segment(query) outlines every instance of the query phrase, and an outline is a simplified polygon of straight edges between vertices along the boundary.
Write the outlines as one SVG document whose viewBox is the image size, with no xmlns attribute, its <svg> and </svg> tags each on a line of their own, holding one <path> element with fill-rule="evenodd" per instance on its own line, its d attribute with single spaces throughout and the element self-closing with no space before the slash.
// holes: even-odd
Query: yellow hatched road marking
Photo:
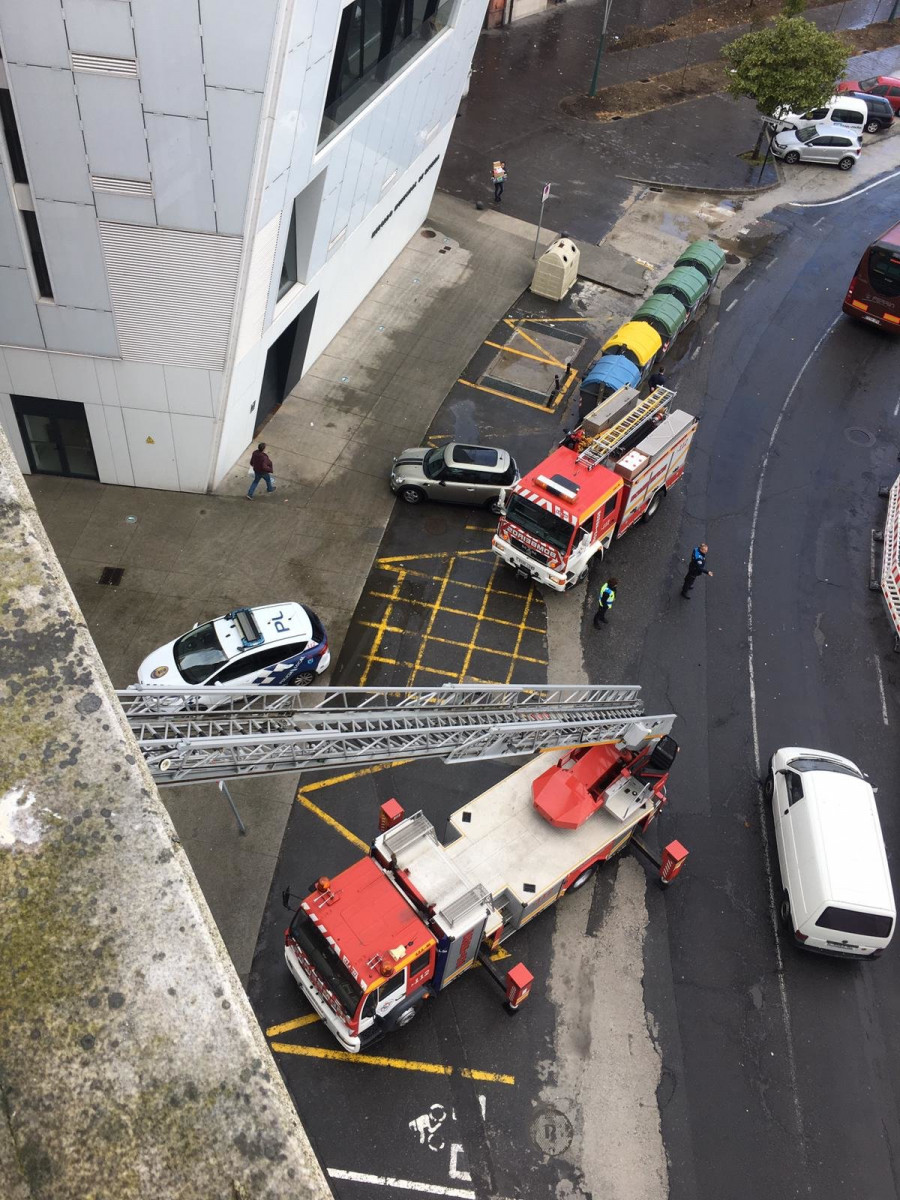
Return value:
<svg viewBox="0 0 900 1200">
<path fill-rule="evenodd" d="M 509 400 L 522 405 L 534 408 L 542 412 L 551 413 L 556 409 L 556 401 L 550 405 L 541 404 L 491 388 L 459 378 L 457 382 L 471 388 Z"/>
<path fill-rule="evenodd" d="M 387 564 L 393 564 L 426 559 L 448 559 L 452 556 L 457 557 L 470 556 L 492 552 L 490 548 L 483 549 L 424 553 L 426 554 L 387 556 L 376 559 L 376 566 L 387 568 Z M 437 579 L 441 577 L 432 576 Z"/>
<path fill-rule="evenodd" d="M 439 583 L 444 577 L 410 569 L 403 572 L 404 576 L 419 579 L 424 579 Z M 457 587 L 472 589 L 480 591 L 484 585 L 479 583 L 473 583 L 460 579 L 454 579 L 450 581 Z M 510 591 L 505 589 L 495 588 L 493 594 L 497 596 L 504 596 L 519 600 L 523 600 L 523 593 Z M 393 565 L 385 564 L 379 568 L 385 571 L 391 571 L 404 570 Z M 428 608 L 432 602 L 422 601 Z M 403 602 L 410 603 L 408 599 L 400 597 Z M 368 594 L 382 594 L 372 591 Z"/>
<path fill-rule="evenodd" d="M 353 1054 L 346 1051 L 276 1042 L 272 1042 L 269 1047 L 275 1052 L 336 1061 L 391 1068 L 447 1076 L 455 1074 L 455 1068 L 450 1065 L 362 1054 Z M 512 1075 L 481 1071 L 462 1067 L 458 1072 L 462 1077 L 481 1082 L 492 1082 L 514 1085 L 516 1078 Z"/>
<path fill-rule="evenodd" d="M 315 1013 L 311 1013 L 280 1024 L 274 1025 L 265 1030 L 265 1036 L 271 1037 L 319 1022 L 322 1019 Z"/>
<path fill-rule="evenodd" d="M 557 366 L 559 365 L 555 359 L 539 356 L 512 348 L 508 345 L 504 345 L 490 341 L 485 341 L 483 344 L 490 347 L 495 348 L 504 352 L 529 359 L 543 364 Z"/>
<path fill-rule="evenodd" d="M 433 667 L 423 665 L 419 667 L 420 673 L 427 673 L 442 677 L 448 682 L 462 682 L 473 684 L 493 685 L 497 683 L 496 679 L 486 679 L 471 675 L 463 681 L 458 672 L 453 672 L 449 668 Z M 373 659 L 374 663 L 391 666 L 401 666 L 411 669 L 415 666 L 411 660 L 401 660 L 378 656 Z"/>
<path fill-rule="evenodd" d="M 537 349 L 543 354 L 548 355 L 548 359 L 551 364 L 564 369 L 567 365 L 553 356 L 535 339 L 525 332 L 516 321 L 507 318 L 503 320 L 513 331 L 514 335 L 517 334 Z"/>
<path fill-rule="evenodd" d="M 381 763 L 342 774 L 304 785 L 299 790 L 305 792 L 317 790 L 380 772 L 384 770 L 404 765 L 411 760 L 401 759 L 386 763 Z"/>
<path fill-rule="evenodd" d="M 365 661 L 365 666 L 359 682 L 359 686 L 365 686 L 371 669 L 373 656 L 377 654 L 384 636 L 385 628 L 393 610 L 393 602 L 389 602 L 386 608 L 381 623 L 381 627 L 374 638 L 371 650 Z M 398 573 L 393 589 L 393 600 L 397 599 L 399 591 L 405 580 L 405 572 L 401 569 Z"/>
<path fill-rule="evenodd" d="M 333 817 L 304 796 L 302 791 L 298 791 L 296 799 L 301 805 L 318 817 L 346 839 L 363 851 L 368 853 L 369 845 L 350 831 Z"/>
<path fill-rule="evenodd" d="M 527 592 L 525 606 L 521 621 L 518 626 L 518 631 L 515 645 L 512 653 L 505 683 L 510 685 L 514 668 L 519 655 L 519 650 L 524 632 L 527 630 L 533 631 L 533 627 L 528 626 L 527 622 L 532 599 L 534 595 L 534 589 L 532 588 Z"/>
<path fill-rule="evenodd" d="M 474 629 L 466 650 L 466 655 L 460 673 L 461 678 L 466 676 L 472 656 L 476 648 L 477 639 L 490 595 L 493 583 L 499 564 L 499 560 L 495 560 L 489 579 L 485 587 L 479 612 L 475 619 Z M 508 657 L 508 653 L 501 651 L 489 651 L 485 648 L 484 652 L 491 652 Z"/>
<path fill-rule="evenodd" d="M 519 319 L 523 324 L 546 323 L 556 324 L 560 323 L 587 322 L 590 318 L 573 317 L 565 318 L 554 317 L 550 318 L 524 317 Z"/>
<path fill-rule="evenodd" d="M 447 568 L 439 587 L 438 594 L 434 602 L 424 635 L 421 638 L 416 658 L 409 681 L 410 686 L 414 685 L 416 676 L 419 670 L 426 646 L 439 611 L 445 590 L 449 582 L 451 572 L 455 563 L 455 557 L 451 557 L 448 561 Z"/>
<path fill-rule="evenodd" d="M 475 614 L 465 614 L 473 617 L 476 622 L 476 630 L 472 640 L 468 642 L 445 638 L 435 635 L 426 636 L 425 640 L 438 644 L 450 646 L 471 651 L 473 650 L 506 658 L 512 656 L 510 651 L 475 645 L 475 638 L 477 634 L 479 619 Z M 521 661 L 545 666 L 548 660 L 522 655 L 515 655 Z M 403 628 L 388 626 L 386 632 L 401 634 L 406 632 Z M 360 621 L 360 625 L 369 628 L 381 628 L 375 622 Z M 459 673 L 461 677 L 465 675 L 469 660 L 469 655 Z M 449 612 L 450 610 L 443 608 L 441 612 Z"/>
<path fill-rule="evenodd" d="M 524 632 L 533 632 L 543 636 L 545 632 L 542 628 L 522 624 L 509 620 L 488 616 L 484 616 L 484 620 L 491 623 L 522 630 Z M 470 611 L 445 606 L 441 611 L 453 615 L 457 615 L 475 619 L 476 614 Z M 432 606 L 428 602 L 410 598 L 401 598 L 398 602 L 406 605 L 429 608 Z M 375 598 L 385 599 L 390 598 L 390 593 L 371 591 L 366 594 Z M 386 627 L 386 632 L 396 632 L 395 627 Z M 493 595 L 510 595 L 510 593 L 503 593 L 495 590 Z M 376 626 L 380 628 L 381 622 Z"/>
</svg>

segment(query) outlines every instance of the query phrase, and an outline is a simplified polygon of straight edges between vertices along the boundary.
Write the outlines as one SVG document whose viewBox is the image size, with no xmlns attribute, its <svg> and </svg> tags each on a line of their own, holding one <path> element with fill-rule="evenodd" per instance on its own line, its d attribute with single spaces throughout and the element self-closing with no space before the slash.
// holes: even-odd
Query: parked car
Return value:
<svg viewBox="0 0 900 1200">
<path fill-rule="evenodd" d="M 249 608 L 239 608 L 211 621 L 196 624 L 193 629 L 161 647 L 145 658 L 138 670 L 138 685 L 144 687 L 158 686 L 177 687 L 205 685 L 236 687 L 306 686 L 329 667 L 331 658 L 325 630 L 316 613 L 296 601 Z M 216 704 L 215 693 L 201 694 L 197 702 L 205 708 Z"/>
<path fill-rule="evenodd" d="M 780 919 L 804 948 L 841 957 L 870 958 L 879 956 L 891 941 L 896 919 L 896 908 L 874 792 L 859 768 L 850 760 L 828 752 L 789 746 L 774 752 L 765 784 L 766 797 L 771 801 L 782 888 Z"/>
<path fill-rule="evenodd" d="M 796 130 L 829 123 L 842 128 L 843 131 L 861 135 L 868 119 L 868 108 L 864 102 L 852 96 L 832 96 L 826 104 L 800 114 L 783 108 L 777 109 L 774 117 L 768 119 L 770 125 L 780 132 L 791 129 Z"/>
<path fill-rule="evenodd" d="M 417 447 L 405 450 L 393 460 L 390 481 L 391 490 L 408 504 L 417 504 L 427 499 L 443 502 L 483 506 L 499 512 L 500 493 L 519 478 L 517 467 L 509 453 L 502 449 L 451 442 L 440 448 Z"/>
<path fill-rule="evenodd" d="M 776 135 L 772 143 L 772 154 L 788 163 L 807 162 L 833 164 L 844 170 L 852 169 L 860 154 L 860 144 L 861 138 L 839 129 L 833 130 L 826 126 L 812 126 L 797 131 L 786 130 Z"/>
<path fill-rule="evenodd" d="M 868 118 L 865 125 L 866 132 L 873 134 L 890 128 L 894 120 L 894 111 L 887 97 L 861 92 L 848 92 L 847 95 L 860 100 L 865 103 L 868 111 Z"/>
<path fill-rule="evenodd" d="M 861 92 L 887 98 L 894 112 L 900 111 L 900 78 L 880 75 L 859 80 L 849 80 L 843 81 L 837 85 L 837 93 L 854 92 Z"/>
</svg>

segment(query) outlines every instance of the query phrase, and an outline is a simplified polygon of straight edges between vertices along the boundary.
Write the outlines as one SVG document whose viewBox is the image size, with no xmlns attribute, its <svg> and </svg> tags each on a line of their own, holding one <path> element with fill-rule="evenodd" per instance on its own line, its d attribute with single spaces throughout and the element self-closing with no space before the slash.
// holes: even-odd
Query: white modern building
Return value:
<svg viewBox="0 0 900 1200">
<path fill-rule="evenodd" d="M 374 285 L 426 216 L 483 18 L 486 0 L 0 0 L 0 156 L 0 420 L 23 471 L 71 475 L 126 485 L 204 492 L 216 484 Z"/>
</svg>

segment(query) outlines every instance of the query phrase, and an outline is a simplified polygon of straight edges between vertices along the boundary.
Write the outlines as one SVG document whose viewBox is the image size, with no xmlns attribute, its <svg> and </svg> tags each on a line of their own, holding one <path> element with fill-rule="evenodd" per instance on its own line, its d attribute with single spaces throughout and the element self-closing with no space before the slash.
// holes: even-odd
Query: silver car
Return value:
<svg viewBox="0 0 900 1200">
<path fill-rule="evenodd" d="M 451 442 L 440 448 L 418 447 L 405 450 L 393 460 L 390 482 L 391 490 L 408 504 L 417 504 L 427 499 L 438 501 L 487 507 L 498 512 L 500 492 L 519 478 L 517 467 L 509 453 L 502 449 Z"/>
<path fill-rule="evenodd" d="M 853 135 L 837 127 L 823 124 L 796 130 L 787 130 L 777 134 L 772 143 L 772 153 L 786 163 L 809 162 L 833 164 L 846 171 L 853 167 L 860 154 L 861 135 Z"/>
</svg>

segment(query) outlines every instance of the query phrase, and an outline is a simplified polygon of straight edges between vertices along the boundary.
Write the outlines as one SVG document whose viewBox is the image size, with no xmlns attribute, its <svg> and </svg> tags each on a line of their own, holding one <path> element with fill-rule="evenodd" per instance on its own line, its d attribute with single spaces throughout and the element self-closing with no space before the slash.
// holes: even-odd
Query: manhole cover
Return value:
<svg viewBox="0 0 900 1200">
<path fill-rule="evenodd" d="M 431 239 L 437 237 L 436 231 L 429 229 L 422 229 L 421 232 L 421 236 L 427 239 Z"/>
<path fill-rule="evenodd" d="M 874 444 L 875 440 L 874 436 L 868 431 L 859 427 L 851 427 L 845 430 L 845 435 L 850 442 L 859 445 L 866 446 L 870 446 Z"/>
<path fill-rule="evenodd" d="M 739 256 L 735 254 L 731 253 L 726 253 L 725 260 L 727 264 L 734 265 L 738 264 L 741 260 Z"/>
<path fill-rule="evenodd" d="M 532 1137 L 536 1145 L 546 1154 L 556 1156 L 566 1151 L 571 1143 L 574 1131 L 571 1122 L 563 1113 L 555 1109 L 551 1108 L 543 1111 L 533 1120 L 531 1128 Z"/>
<path fill-rule="evenodd" d="M 98 584 L 113 587 L 117 587 L 120 583 L 124 574 L 124 568 L 120 568 L 104 567 L 98 580 Z"/>
</svg>

